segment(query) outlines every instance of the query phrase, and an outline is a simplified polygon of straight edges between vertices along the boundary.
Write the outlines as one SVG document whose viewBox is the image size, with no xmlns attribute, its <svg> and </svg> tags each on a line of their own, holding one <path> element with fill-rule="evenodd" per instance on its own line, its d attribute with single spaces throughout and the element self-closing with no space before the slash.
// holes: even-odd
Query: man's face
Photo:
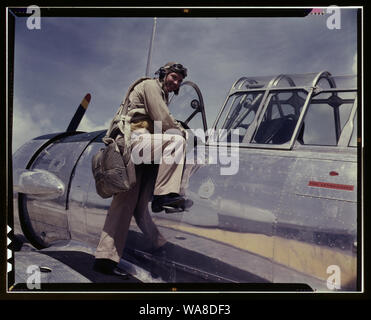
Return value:
<svg viewBox="0 0 371 320">
<path fill-rule="evenodd" d="M 171 92 L 176 91 L 180 86 L 183 80 L 183 76 L 182 75 L 175 72 L 171 72 L 165 77 L 164 84 L 164 88 L 168 93 Z"/>
</svg>

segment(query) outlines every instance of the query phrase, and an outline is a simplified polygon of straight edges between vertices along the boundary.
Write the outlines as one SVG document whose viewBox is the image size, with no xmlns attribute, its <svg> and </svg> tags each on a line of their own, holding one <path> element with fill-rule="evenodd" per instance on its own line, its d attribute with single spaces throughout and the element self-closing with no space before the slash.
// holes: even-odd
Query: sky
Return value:
<svg viewBox="0 0 371 320">
<path fill-rule="evenodd" d="M 106 129 L 119 106 L 130 84 L 136 79 L 145 75 L 150 39 L 152 35 L 153 17 L 126 18 L 100 17 L 40 17 L 40 29 L 28 29 L 26 18 L 17 17 L 15 29 L 13 130 L 12 153 L 16 151 L 21 145 L 30 139 L 43 134 L 65 131 L 80 102 L 87 92 L 91 94 L 91 101 L 78 130 L 91 131 Z M 285 74 L 311 73 L 326 70 L 335 75 L 355 74 L 357 70 L 357 9 L 340 8 L 340 29 L 328 29 L 327 22 L 331 17 L 330 13 L 297 18 L 157 18 L 157 26 L 153 46 L 150 75 L 154 77 L 154 72 L 168 61 L 175 61 L 187 67 L 189 80 L 197 84 L 202 92 L 207 117 L 208 127 L 212 125 L 234 81 L 243 76 L 257 76 Z"/>
</svg>

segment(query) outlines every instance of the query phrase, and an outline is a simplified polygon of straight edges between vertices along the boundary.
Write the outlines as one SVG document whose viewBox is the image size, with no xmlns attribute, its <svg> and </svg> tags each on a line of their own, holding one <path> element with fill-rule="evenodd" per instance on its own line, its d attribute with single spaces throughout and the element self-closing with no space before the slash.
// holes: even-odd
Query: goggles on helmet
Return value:
<svg viewBox="0 0 371 320">
<path fill-rule="evenodd" d="M 186 68 L 181 64 L 176 63 L 174 64 L 165 66 L 164 68 L 171 71 L 178 73 L 180 73 L 183 77 L 184 79 L 187 75 L 187 68 Z"/>
</svg>

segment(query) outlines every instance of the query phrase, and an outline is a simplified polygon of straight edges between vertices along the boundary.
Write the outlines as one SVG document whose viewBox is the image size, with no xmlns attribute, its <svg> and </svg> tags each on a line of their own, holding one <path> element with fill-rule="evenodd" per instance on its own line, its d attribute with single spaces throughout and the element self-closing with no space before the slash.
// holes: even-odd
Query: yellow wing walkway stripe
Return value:
<svg viewBox="0 0 371 320">
<path fill-rule="evenodd" d="M 356 257 L 340 251 L 291 239 L 286 239 L 276 236 L 272 237 L 260 234 L 245 233 L 241 233 L 213 228 L 203 228 L 184 224 L 177 222 L 156 218 L 156 223 L 160 226 L 182 231 L 233 246 L 239 249 L 253 253 L 263 257 L 271 259 L 280 264 L 320 279 L 326 279 L 330 276 L 327 273 L 327 268 L 332 265 L 340 266 L 341 274 L 341 282 L 345 287 L 347 283 L 354 283 L 356 279 L 357 269 Z"/>
</svg>

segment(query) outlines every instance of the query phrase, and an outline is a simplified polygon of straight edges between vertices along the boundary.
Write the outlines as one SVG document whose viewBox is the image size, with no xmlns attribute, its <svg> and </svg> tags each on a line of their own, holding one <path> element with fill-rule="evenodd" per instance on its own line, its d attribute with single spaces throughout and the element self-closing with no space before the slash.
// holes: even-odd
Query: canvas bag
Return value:
<svg viewBox="0 0 371 320">
<path fill-rule="evenodd" d="M 92 170 L 95 181 L 96 190 L 99 196 L 103 198 L 108 198 L 120 192 L 125 192 L 131 189 L 136 183 L 135 166 L 131 159 L 131 146 L 130 139 L 131 133 L 130 120 L 135 113 L 146 113 L 143 108 L 139 108 L 133 109 L 128 112 L 129 100 L 129 95 L 135 86 L 141 82 L 150 78 L 140 78 L 130 86 L 124 100 L 112 121 L 105 137 L 101 140 L 105 143 L 105 147 L 100 149 L 92 158 Z"/>
</svg>

